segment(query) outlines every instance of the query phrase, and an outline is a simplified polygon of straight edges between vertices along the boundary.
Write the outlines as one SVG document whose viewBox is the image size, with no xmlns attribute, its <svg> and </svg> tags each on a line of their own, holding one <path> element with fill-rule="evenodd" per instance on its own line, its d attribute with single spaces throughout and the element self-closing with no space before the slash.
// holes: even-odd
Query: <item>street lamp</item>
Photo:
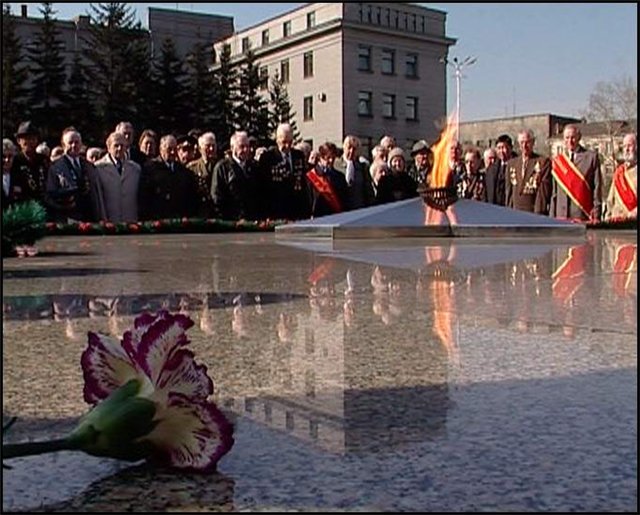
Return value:
<svg viewBox="0 0 640 515">
<path fill-rule="evenodd" d="M 450 61 L 445 57 L 441 58 L 440 61 L 453 67 L 455 71 L 456 85 L 456 140 L 459 140 L 460 111 L 461 97 L 461 88 L 462 68 L 464 67 L 473 65 L 478 59 L 474 57 L 467 56 L 460 62 L 456 56 Z"/>
</svg>

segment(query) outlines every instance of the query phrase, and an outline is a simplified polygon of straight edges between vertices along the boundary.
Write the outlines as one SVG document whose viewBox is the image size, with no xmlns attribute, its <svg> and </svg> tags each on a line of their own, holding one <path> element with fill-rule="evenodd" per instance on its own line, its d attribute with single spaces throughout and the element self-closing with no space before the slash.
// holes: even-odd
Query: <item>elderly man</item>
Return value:
<svg viewBox="0 0 640 515">
<path fill-rule="evenodd" d="M 53 220 L 58 222 L 79 221 L 93 221 L 97 219 L 97 214 L 93 208 L 96 203 L 93 198 L 96 191 L 92 186 L 95 179 L 95 167 L 81 155 L 82 141 L 80 133 L 72 126 L 63 131 L 61 142 L 64 152 L 63 157 L 55 161 L 48 170 L 45 195 L 45 203 Z"/>
<path fill-rule="evenodd" d="M 538 214 L 548 215 L 551 197 L 551 163 L 548 157 L 542 156 L 534 153 L 535 137 L 532 131 L 527 129 L 519 132 L 518 139 L 521 155 L 510 160 L 507 164 L 506 206 L 519 210 L 526 211 Z"/>
<path fill-rule="evenodd" d="M 215 165 L 211 191 L 211 195 L 215 215 L 226 220 L 237 220 L 242 219 L 255 220 L 260 218 L 260 187 L 255 162 L 251 157 L 251 152 L 248 134 L 244 132 L 236 132 L 230 138 L 230 149 L 231 155 L 221 160 Z"/>
<path fill-rule="evenodd" d="M 31 121 L 27 121 L 20 124 L 15 135 L 20 151 L 16 154 L 13 165 L 14 169 L 16 173 L 25 177 L 28 188 L 28 192 L 23 193 L 31 199 L 43 202 L 45 187 L 49 165 L 49 158 L 46 156 L 37 152 L 39 133 L 38 129 L 33 125 Z"/>
<path fill-rule="evenodd" d="M 485 175 L 485 171 L 481 169 L 482 163 L 481 155 L 479 149 L 471 147 L 465 150 L 464 155 L 465 170 L 462 179 L 458 185 L 458 197 L 485 202 L 487 201 Z"/>
<path fill-rule="evenodd" d="M 195 178 L 177 159 L 177 142 L 174 135 L 165 135 L 160 140 L 159 157 L 147 161 L 143 167 L 139 188 L 139 215 L 141 220 L 154 220 L 174 218 L 191 217 L 196 216 L 197 200 L 198 196 Z"/>
<path fill-rule="evenodd" d="M 576 125 L 570 124 L 565 127 L 563 132 L 564 152 L 556 156 L 553 160 L 553 183 L 552 216 L 567 219 L 577 219 L 583 221 L 600 221 L 602 213 L 602 178 L 600 164 L 597 153 L 586 149 L 580 145 L 581 133 Z"/>
<path fill-rule="evenodd" d="M 207 132 L 198 137 L 198 144 L 200 152 L 200 158 L 189 163 L 187 167 L 193 174 L 197 183 L 198 191 L 198 216 L 202 218 L 212 218 L 214 215 L 214 205 L 211 197 L 212 187 L 212 180 L 214 176 L 214 170 L 217 160 L 217 146 L 215 134 L 212 132 Z"/>
<path fill-rule="evenodd" d="M 375 195 L 373 187 L 372 180 L 366 165 L 358 160 L 358 150 L 360 146 L 360 141 L 356 136 L 348 135 L 344 138 L 342 156 L 336 159 L 333 163 L 333 168 L 342 173 L 345 177 L 348 191 L 346 204 L 343 210 L 357 209 L 373 205 L 375 201 Z"/>
<path fill-rule="evenodd" d="M 306 178 L 306 173 L 310 167 L 306 161 L 304 154 L 299 150 L 292 148 L 293 140 L 293 132 L 290 124 L 280 124 L 276 131 L 276 146 L 262 153 L 258 164 L 266 198 L 266 206 L 265 215 L 273 219 L 287 219 L 292 220 L 309 218 L 311 211 L 308 188 Z"/>
<path fill-rule="evenodd" d="M 96 173 L 97 204 L 96 208 L 99 219 L 114 222 L 133 222 L 138 220 L 138 193 L 141 168 L 136 162 L 126 159 L 127 140 L 122 133 L 112 132 L 106 140 L 107 154 L 95 163 Z"/>
<path fill-rule="evenodd" d="M 415 180 L 417 184 L 426 184 L 427 178 L 431 170 L 433 163 L 433 153 L 425 140 L 419 140 L 412 146 L 411 157 L 413 158 L 413 162 L 409 164 L 407 172 Z"/>
<path fill-rule="evenodd" d="M 623 218 L 637 218 L 637 135 L 633 133 L 629 133 L 624 136 L 623 141 L 623 156 L 624 162 L 616 168 L 606 201 L 606 217 L 607 221 Z"/>
<path fill-rule="evenodd" d="M 139 148 L 135 145 L 134 130 L 132 123 L 128 121 L 122 121 L 116 125 L 115 131 L 124 135 L 127 143 L 126 155 L 126 159 L 130 159 L 136 162 L 142 167 L 147 158 L 147 156 L 141 152 Z"/>
</svg>

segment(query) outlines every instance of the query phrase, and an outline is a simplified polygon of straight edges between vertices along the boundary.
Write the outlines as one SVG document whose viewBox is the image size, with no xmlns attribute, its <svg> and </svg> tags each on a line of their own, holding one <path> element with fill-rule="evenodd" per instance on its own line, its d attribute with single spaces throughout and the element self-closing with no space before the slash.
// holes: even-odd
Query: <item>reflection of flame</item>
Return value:
<svg viewBox="0 0 640 515">
<path fill-rule="evenodd" d="M 433 328 L 434 332 L 441 342 L 446 351 L 450 361 L 454 364 L 459 364 L 459 351 L 453 335 L 453 323 L 452 319 L 453 315 L 454 303 L 452 287 L 448 281 L 433 281 L 431 287 L 434 309 L 434 324 Z"/>
<path fill-rule="evenodd" d="M 450 185 L 449 149 L 451 145 L 456 139 L 456 118 L 454 113 L 448 118 L 446 126 L 442 133 L 440 138 L 437 143 L 433 145 L 432 149 L 434 157 L 432 171 L 429 175 L 429 182 L 428 186 L 432 188 L 438 188 Z"/>
</svg>

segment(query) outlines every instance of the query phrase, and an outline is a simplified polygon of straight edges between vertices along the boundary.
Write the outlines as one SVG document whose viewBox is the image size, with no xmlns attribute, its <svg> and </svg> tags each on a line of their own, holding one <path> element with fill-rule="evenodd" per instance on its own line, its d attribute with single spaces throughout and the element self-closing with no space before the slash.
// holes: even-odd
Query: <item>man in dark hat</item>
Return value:
<svg viewBox="0 0 640 515">
<path fill-rule="evenodd" d="M 48 156 L 35 152 L 39 142 L 39 132 L 31 121 L 25 121 L 20 124 L 15 135 L 16 139 L 20 148 L 20 152 L 16 155 L 13 165 L 14 173 L 24 177 L 29 190 L 22 195 L 25 200 L 35 200 L 43 202 L 44 196 L 44 190 L 49 164 Z"/>
<path fill-rule="evenodd" d="M 418 184 L 424 184 L 433 164 L 433 154 L 428 144 L 425 140 L 419 140 L 412 146 L 411 157 L 413 158 L 413 162 L 409 164 L 407 172 Z"/>
<path fill-rule="evenodd" d="M 177 153 L 178 161 L 185 166 L 189 163 L 195 160 L 197 141 L 193 136 L 187 135 L 182 135 L 177 138 Z"/>
</svg>

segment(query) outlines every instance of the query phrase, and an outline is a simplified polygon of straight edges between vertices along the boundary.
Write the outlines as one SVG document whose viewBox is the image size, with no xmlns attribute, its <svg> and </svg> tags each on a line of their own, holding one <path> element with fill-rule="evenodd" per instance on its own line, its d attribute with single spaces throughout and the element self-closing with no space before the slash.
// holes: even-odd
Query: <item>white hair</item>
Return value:
<svg viewBox="0 0 640 515">
<path fill-rule="evenodd" d="M 237 131 L 231 136 L 230 140 L 230 144 L 231 148 L 235 148 L 236 145 L 240 139 L 244 139 L 244 138 L 248 139 L 248 133 L 245 131 Z"/>
<path fill-rule="evenodd" d="M 203 134 L 198 138 L 198 143 L 199 147 L 203 147 L 207 144 L 208 140 L 213 140 L 213 143 L 216 144 L 216 138 L 214 133 L 212 132 L 207 132 Z"/>
</svg>

